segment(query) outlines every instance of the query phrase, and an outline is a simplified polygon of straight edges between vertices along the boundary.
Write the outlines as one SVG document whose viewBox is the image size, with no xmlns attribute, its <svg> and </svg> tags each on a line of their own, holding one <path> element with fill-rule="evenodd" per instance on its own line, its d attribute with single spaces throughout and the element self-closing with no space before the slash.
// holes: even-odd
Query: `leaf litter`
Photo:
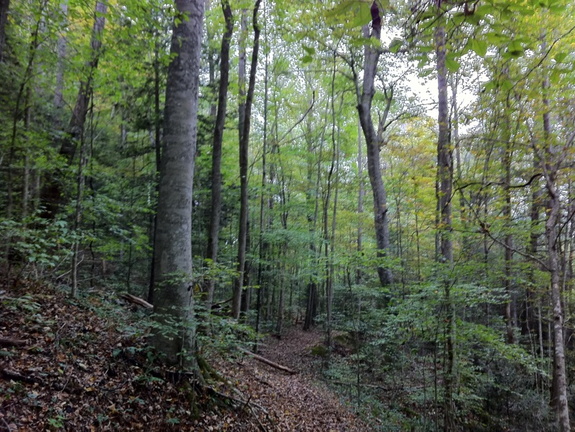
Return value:
<svg viewBox="0 0 575 432">
<path fill-rule="evenodd" d="M 336 395 L 316 379 L 310 349 L 321 341 L 321 333 L 290 330 L 281 340 L 269 338 L 264 341 L 261 355 L 299 371 L 297 375 L 290 375 L 245 356 L 233 355 L 207 358 L 223 380 L 201 387 L 185 374 L 166 370 L 148 360 L 144 336 L 125 325 L 142 317 L 134 308 L 109 294 L 98 292 L 80 300 L 68 299 L 64 293 L 36 282 L 22 282 L 16 287 L 0 288 L 0 431 L 167 431 L 275 431 L 279 432 L 306 431 L 370 431 L 368 427 L 338 400 Z"/>
</svg>

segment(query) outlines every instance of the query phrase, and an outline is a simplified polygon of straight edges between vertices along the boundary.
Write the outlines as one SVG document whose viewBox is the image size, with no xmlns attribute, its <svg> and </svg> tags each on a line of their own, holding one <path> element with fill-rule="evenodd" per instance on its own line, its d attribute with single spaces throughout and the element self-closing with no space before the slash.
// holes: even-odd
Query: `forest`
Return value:
<svg viewBox="0 0 575 432">
<path fill-rule="evenodd" d="M 140 430 L 149 396 L 160 404 L 175 401 L 159 424 L 148 421 L 150 430 L 570 431 L 575 392 L 574 295 L 575 219 L 575 3 L 565 0 L 0 0 L 0 430 Z M 296 360 L 363 422 L 360 428 L 274 426 L 273 414 L 260 421 L 264 408 L 214 385 L 244 358 L 267 360 L 291 373 L 292 363 L 273 352 L 311 338 L 317 336 Z M 111 403 L 111 384 L 77 384 L 70 398 L 97 393 L 110 412 L 56 408 L 72 384 L 62 349 L 84 346 L 94 363 L 101 354 L 114 365 L 98 370 L 112 381 L 135 369 L 143 392 Z M 250 417 L 253 425 L 203 426 L 186 422 L 217 400 Z M 50 354 L 55 371 L 25 375 L 19 364 Z M 47 409 L 40 394 L 41 382 L 68 377 Z M 114 420 L 121 405 L 134 404 L 132 419 Z M 85 338 L 96 331 L 113 338 L 99 346 Z M 97 368 L 75 359 L 76 373 Z M 26 342 L 42 333 L 46 346 Z M 122 325 L 122 336 L 109 336 Z"/>
</svg>

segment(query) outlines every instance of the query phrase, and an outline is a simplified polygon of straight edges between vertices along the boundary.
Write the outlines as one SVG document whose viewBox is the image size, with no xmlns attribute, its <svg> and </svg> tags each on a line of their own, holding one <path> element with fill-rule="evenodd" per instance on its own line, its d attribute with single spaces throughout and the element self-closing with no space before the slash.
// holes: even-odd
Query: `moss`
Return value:
<svg viewBox="0 0 575 432">
<path fill-rule="evenodd" d="M 328 348 L 324 345 L 323 344 L 320 344 L 313 346 L 310 351 L 312 355 L 324 358 L 328 356 L 329 352 Z"/>
</svg>

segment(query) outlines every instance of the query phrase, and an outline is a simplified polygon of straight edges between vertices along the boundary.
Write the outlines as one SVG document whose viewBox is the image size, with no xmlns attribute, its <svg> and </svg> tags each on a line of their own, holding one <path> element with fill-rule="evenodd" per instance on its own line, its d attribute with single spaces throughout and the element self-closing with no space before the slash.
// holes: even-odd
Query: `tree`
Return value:
<svg viewBox="0 0 575 432">
<path fill-rule="evenodd" d="M 171 49 L 172 59 L 169 66 L 166 93 L 163 146 L 157 212 L 155 255 L 154 308 L 158 326 L 150 341 L 157 350 L 165 355 L 167 362 L 195 367 L 196 340 L 193 309 L 194 303 L 192 281 L 192 253 L 191 244 L 193 175 L 195 162 L 200 62 L 204 8 L 204 0 L 176 0 L 176 14 L 174 21 Z"/>
<path fill-rule="evenodd" d="M 244 280 L 246 276 L 246 258 L 248 238 L 248 170 L 249 142 L 251 122 L 251 115 L 255 89 L 259 49 L 260 27 L 258 21 L 258 13 L 261 0 L 256 0 L 253 10 L 252 21 L 254 36 L 247 93 L 242 93 L 245 86 L 245 78 L 241 78 L 242 72 L 242 66 L 240 63 L 240 95 L 239 120 L 239 152 L 240 174 L 240 213 L 238 243 L 238 275 L 234 284 L 232 304 L 232 316 L 237 319 L 240 315 L 242 298 L 242 293 L 244 289 Z M 241 49 L 242 50 L 245 58 L 245 50 Z"/>
<path fill-rule="evenodd" d="M 208 240 L 207 258 L 211 260 L 214 265 L 217 261 L 221 213 L 221 194 L 222 182 L 221 165 L 223 136 L 225 124 L 227 103 L 227 96 L 229 83 L 230 53 L 230 43 L 233 32 L 233 18 L 232 11 L 229 0 L 222 0 L 222 9 L 225 20 L 225 31 L 222 37 L 220 56 L 220 73 L 217 111 L 214 129 L 212 153 L 211 190 L 211 215 Z M 209 307 L 213 301 L 215 282 L 212 278 L 209 282 L 207 303 Z"/>
<path fill-rule="evenodd" d="M 438 9 L 439 21 L 435 30 L 435 42 L 438 95 L 438 123 L 437 156 L 438 163 L 437 174 L 437 214 L 438 225 L 437 229 L 438 241 L 437 259 L 447 270 L 451 270 L 453 263 L 452 218 L 451 214 L 452 202 L 453 176 L 453 155 L 450 140 L 450 130 L 448 96 L 447 92 L 448 88 L 446 61 L 447 47 L 446 29 L 443 24 L 441 15 L 443 11 Z M 444 431 L 450 431 L 455 430 L 455 408 L 453 399 L 454 389 L 454 365 L 455 357 L 454 314 L 451 293 L 452 281 L 446 278 L 442 283 L 444 291 L 445 313 L 445 347 L 444 396 L 443 412 L 444 416 Z"/>
<path fill-rule="evenodd" d="M 382 143 L 381 135 L 376 131 L 373 121 L 371 109 L 375 90 L 375 78 L 381 51 L 377 44 L 381 39 L 382 19 L 382 11 L 378 2 L 374 1 L 371 6 L 372 25 L 370 34 L 366 25 L 364 29 L 364 35 L 367 39 L 364 51 L 363 84 L 361 93 L 358 97 L 358 110 L 361 127 L 365 138 L 367 149 L 367 160 L 368 172 L 374 200 L 374 220 L 378 257 L 385 257 L 389 248 L 389 221 L 386 190 L 383 182 L 380 158 L 380 150 Z M 392 282 L 392 274 L 390 268 L 380 263 L 377 270 L 381 285 L 386 286 Z"/>
<path fill-rule="evenodd" d="M 545 238 L 547 249 L 547 264 L 551 282 L 550 288 L 553 332 L 553 384 L 551 390 L 551 403 L 555 410 L 560 432 L 567 432 L 571 431 L 568 397 L 568 390 L 564 330 L 564 311 L 561 295 L 561 289 L 560 238 L 560 231 L 564 223 L 561 219 L 562 202 L 559 182 L 558 181 L 559 173 L 575 140 L 575 136 L 572 132 L 565 136 L 554 136 L 552 129 L 550 101 L 548 97 L 550 84 L 549 79 L 545 77 L 542 83 L 542 103 L 543 107 L 542 120 L 543 126 L 542 149 L 536 149 L 538 158 L 541 162 L 547 195 L 547 219 L 545 223 Z M 564 139 L 562 143 L 556 142 L 560 139 Z"/>
</svg>

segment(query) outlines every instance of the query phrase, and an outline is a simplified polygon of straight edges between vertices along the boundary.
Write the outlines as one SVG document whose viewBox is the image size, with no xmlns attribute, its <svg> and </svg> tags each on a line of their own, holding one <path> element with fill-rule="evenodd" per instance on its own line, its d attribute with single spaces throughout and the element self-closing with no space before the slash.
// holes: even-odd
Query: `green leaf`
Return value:
<svg viewBox="0 0 575 432">
<path fill-rule="evenodd" d="M 418 68 L 421 69 L 425 67 L 428 63 L 429 61 L 429 57 L 425 55 L 418 55 L 420 56 L 416 56 L 412 59 L 415 61 L 418 61 Z"/>
<path fill-rule="evenodd" d="M 514 40 L 509 43 L 507 50 L 507 52 L 510 56 L 515 57 L 519 57 L 523 55 L 524 51 L 524 50 L 520 42 Z"/>
<path fill-rule="evenodd" d="M 453 22 L 456 26 L 459 25 L 461 25 L 466 19 L 466 18 L 465 14 L 461 13 L 456 13 L 452 18 Z"/>
<path fill-rule="evenodd" d="M 371 7 L 370 3 L 364 2 L 360 2 L 358 6 L 354 9 L 355 17 L 351 24 L 355 27 L 360 27 L 367 24 L 372 20 L 371 13 Z"/>
<path fill-rule="evenodd" d="M 474 14 L 480 16 L 478 17 L 483 18 L 487 15 L 493 15 L 495 10 L 495 9 L 492 5 L 486 4 L 482 4 L 475 9 L 475 13 Z"/>
<path fill-rule="evenodd" d="M 325 16 L 328 18 L 332 18 L 341 17 L 347 14 L 352 7 L 353 9 L 353 1 L 348 0 L 340 3 L 332 9 L 327 12 Z"/>
<path fill-rule="evenodd" d="M 487 54 L 488 46 L 487 42 L 483 40 L 475 39 L 471 39 L 471 48 L 478 56 L 483 57 Z"/>
<path fill-rule="evenodd" d="M 500 87 L 505 91 L 510 91 L 513 87 L 513 82 L 509 80 L 504 80 L 500 83 Z"/>
<path fill-rule="evenodd" d="M 316 52 L 314 47 L 311 47 L 306 45 L 302 45 L 302 47 L 306 52 L 307 54 L 311 56 L 315 54 L 315 52 Z"/>
<path fill-rule="evenodd" d="M 563 62 L 568 55 L 569 54 L 564 52 L 560 52 L 558 53 L 554 55 L 556 56 L 553 57 L 556 62 L 559 63 Z"/>
<path fill-rule="evenodd" d="M 448 71 L 454 73 L 458 71 L 460 67 L 460 63 L 457 61 L 451 58 L 446 58 L 445 64 Z"/>
<path fill-rule="evenodd" d="M 555 14 L 559 14 L 565 12 L 567 8 L 567 6 L 565 5 L 558 5 L 556 6 L 551 6 L 549 7 L 549 11 L 555 13 Z"/>
<path fill-rule="evenodd" d="M 490 32 L 485 35 L 487 39 L 487 41 L 491 44 L 499 46 L 501 43 L 507 41 L 508 39 L 507 37 L 499 33 L 495 32 Z"/>
<path fill-rule="evenodd" d="M 398 38 L 394 38 L 396 39 L 393 39 L 389 46 L 389 50 L 393 53 L 397 53 L 401 48 L 403 44 L 403 40 Z"/>
<path fill-rule="evenodd" d="M 466 19 L 467 17 L 466 21 L 474 25 L 479 25 L 482 17 L 474 13 L 472 14 L 467 16 Z"/>
<path fill-rule="evenodd" d="M 312 62 L 313 61 L 313 57 L 311 55 L 307 55 L 301 58 L 301 62 L 304 64 L 308 64 Z"/>
<path fill-rule="evenodd" d="M 489 91 L 493 90 L 497 88 L 497 84 L 495 81 L 491 80 L 486 83 L 484 87 L 484 91 L 488 92 Z"/>
</svg>

